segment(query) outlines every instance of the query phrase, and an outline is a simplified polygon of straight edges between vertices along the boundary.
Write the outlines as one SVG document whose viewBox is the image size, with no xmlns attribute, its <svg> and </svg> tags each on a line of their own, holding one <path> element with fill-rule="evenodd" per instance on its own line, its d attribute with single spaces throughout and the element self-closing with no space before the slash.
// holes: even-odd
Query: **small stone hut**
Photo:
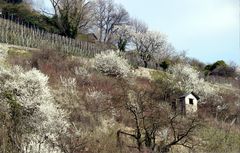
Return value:
<svg viewBox="0 0 240 153">
<path fill-rule="evenodd" d="M 196 94 L 193 92 L 189 93 L 188 93 L 179 97 L 174 103 L 173 101 L 172 107 L 174 110 L 183 115 L 193 114 L 197 112 L 198 108 L 198 102 L 200 99 L 200 97 Z"/>
</svg>

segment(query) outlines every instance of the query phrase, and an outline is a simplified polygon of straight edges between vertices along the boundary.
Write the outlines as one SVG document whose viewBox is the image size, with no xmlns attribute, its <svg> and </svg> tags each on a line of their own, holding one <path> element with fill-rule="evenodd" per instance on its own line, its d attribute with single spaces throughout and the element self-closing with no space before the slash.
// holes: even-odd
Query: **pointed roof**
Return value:
<svg viewBox="0 0 240 153">
<path fill-rule="evenodd" d="M 183 95 L 179 97 L 181 99 L 186 97 L 191 94 L 198 100 L 201 98 L 196 94 L 193 92 L 189 93 Z"/>
</svg>

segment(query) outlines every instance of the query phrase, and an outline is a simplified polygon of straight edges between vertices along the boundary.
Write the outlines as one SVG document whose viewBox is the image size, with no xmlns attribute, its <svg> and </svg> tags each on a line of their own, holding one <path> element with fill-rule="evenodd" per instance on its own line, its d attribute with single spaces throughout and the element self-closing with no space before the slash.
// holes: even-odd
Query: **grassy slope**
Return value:
<svg viewBox="0 0 240 153">
<path fill-rule="evenodd" d="M 201 142 L 195 141 L 200 144 L 198 149 L 205 152 L 226 152 L 230 150 L 230 152 L 240 150 L 239 146 L 240 142 L 239 141 L 240 135 L 238 130 L 230 130 L 230 129 L 236 127 L 231 127 L 227 124 L 223 125 L 210 124 L 214 119 L 210 119 L 203 127 L 199 129 L 199 135 L 198 139 Z M 88 88 L 100 89 L 104 92 L 114 96 L 118 95 L 117 91 L 112 88 L 113 85 L 118 83 L 118 80 L 104 76 L 103 76 L 92 71 L 92 66 L 93 60 L 79 57 L 67 57 L 72 61 L 82 61 L 74 64 L 80 65 L 88 69 L 89 73 L 91 73 L 91 77 L 85 79 L 85 83 L 83 82 L 84 85 L 80 84 L 82 95 Z M 110 152 L 114 151 L 114 148 L 109 148 L 108 145 L 115 145 L 115 138 L 114 133 L 117 131 L 110 131 L 110 133 L 104 134 L 104 130 L 106 130 L 111 127 L 114 126 L 115 129 L 122 128 L 120 129 L 127 128 L 122 124 L 118 124 L 114 122 L 110 122 L 108 120 L 102 122 L 105 124 L 104 128 L 100 127 L 92 133 L 90 132 L 91 138 L 98 142 L 103 137 L 108 137 L 108 140 L 101 140 L 100 144 L 100 148 L 106 152 Z M 39 50 L 35 49 L 3 44 L 0 44 L 0 50 L 7 52 L 9 57 L 8 59 L 11 64 L 17 63 L 25 67 L 28 67 L 19 61 L 22 60 L 28 59 L 32 56 L 32 52 Z M 154 77 L 166 77 L 166 72 L 152 70 L 150 69 L 141 68 L 136 70 L 135 71 L 135 77 L 143 77 L 151 80 L 156 78 Z M 56 72 L 48 68 L 43 67 L 43 72 L 50 75 L 50 82 L 53 87 L 59 86 L 59 81 L 55 82 L 56 76 L 60 74 L 68 76 L 70 75 L 71 68 L 68 67 L 60 69 L 62 72 Z M 84 123 L 89 129 L 96 124 L 99 124 L 97 120 L 95 120 L 94 113 L 88 112 L 84 112 L 86 113 L 81 115 L 96 121 L 89 121 L 89 123 Z M 221 84 L 217 86 L 227 90 L 231 90 L 233 92 L 239 91 L 239 89 L 233 88 L 230 86 Z M 105 114 L 99 118 L 109 116 L 106 118 L 111 118 L 111 115 L 107 113 L 103 113 Z M 177 152 L 181 151 L 185 151 L 180 148 L 175 148 Z M 57 90 L 54 92 L 58 92 L 58 88 L 54 88 Z M 68 109 L 74 109 L 73 107 Z M 77 125 L 78 121 L 75 122 Z M 67 64 L 66 62 L 62 64 Z M 88 131 L 85 132 L 89 134 Z M 218 144 L 221 142 L 221 145 Z M 50 65 L 53 63 L 49 63 Z M 229 129 L 229 131 L 225 130 Z M 103 134 L 99 134 L 102 132 Z M 16 60 L 18 61 L 11 61 Z"/>
</svg>

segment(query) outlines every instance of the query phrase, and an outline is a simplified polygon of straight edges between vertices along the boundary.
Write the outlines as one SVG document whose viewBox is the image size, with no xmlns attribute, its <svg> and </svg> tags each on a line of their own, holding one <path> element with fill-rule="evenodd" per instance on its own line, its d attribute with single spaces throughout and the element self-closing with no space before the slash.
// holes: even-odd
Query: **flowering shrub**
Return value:
<svg viewBox="0 0 240 153">
<path fill-rule="evenodd" d="M 67 131 L 68 123 L 65 118 L 66 116 L 64 111 L 58 108 L 58 107 L 54 102 L 49 89 L 48 84 L 48 77 L 43 74 L 39 71 L 35 69 L 25 72 L 20 66 L 16 66 L 9 70 L 4 68 L 0 66 L 0 109 L 6 113 L 6 121 L 0 124 L 7 128 L 9 134 L 9 138 L 13 144 L 11 144 L 13 150 L 17 150 L 21 152 L 45 152 L 47 148 L 53 152 L 54 149 L 50 149 L 51 144 L 50 146 L 49 142 L 53 143 L 57 143 L 56 140 L 58 136 L 58 133 L 63 133 Z"/>
<path fill-rule="evenodd" d="M 98 70 L 103 73 L 107 75 L 120 77 L 122 76 L 126 76 L 129 74 L 130 70 L 130 66 L 127 61 L 128 60 L 124 59 L 117 54 L 118 53 L 112 50 L 108 50 L 110 51 L 103 52 L 95 56 L 95 61 L 94 65 L 96 68 Z"/>
<path fill-rule="evenodd" d="M 172 75 L 172 77 L 171 79 L 174 83 L 175 87 L 185 92 L 191 92 L 193 91 L 202 96 L 205 97 L 214 93 L 215 93 L 215 90 L 211 84 L 205 81 L 203 80 L 205 79 L 200 78 L 200 73 L 189 65 L 181 64 L 177 64 L 175 65 L 169 69 L 169 71 Z"/>
<path fill-rule="evenodd" d="M 67 78 L 60 76 L 60 80 L 62 85 L 64 88 L 65 89 L 68 91 L 72 92 L 73 94 L 76 90 L 76 79 L 74 78 L 69 77 L 71 78 Z"/>
</svg>

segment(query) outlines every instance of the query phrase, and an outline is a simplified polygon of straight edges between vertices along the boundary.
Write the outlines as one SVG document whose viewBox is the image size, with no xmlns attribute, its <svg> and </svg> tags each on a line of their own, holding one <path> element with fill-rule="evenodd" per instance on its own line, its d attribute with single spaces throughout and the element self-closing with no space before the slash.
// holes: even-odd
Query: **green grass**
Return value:
<svg viewBox="0 0 240 153">
<path fill-rule="evenodd" d="M 16 56 L 27 57 L 31 57 L 32 55 L 33 54 L 29 51 L 23 50 L 25 49 L 14 47 L 9 47 L 8 52 L 8 56 Z"/>
<path fill-rule="evenodd" d="M 162 71 L 151 71 L 150 74 L 153 79 L 153 80 L 157 81 L 158 80 L 164 80 L 169 78 L 170 76 L 171 75 L 167 73 Z"/>
</svg>

